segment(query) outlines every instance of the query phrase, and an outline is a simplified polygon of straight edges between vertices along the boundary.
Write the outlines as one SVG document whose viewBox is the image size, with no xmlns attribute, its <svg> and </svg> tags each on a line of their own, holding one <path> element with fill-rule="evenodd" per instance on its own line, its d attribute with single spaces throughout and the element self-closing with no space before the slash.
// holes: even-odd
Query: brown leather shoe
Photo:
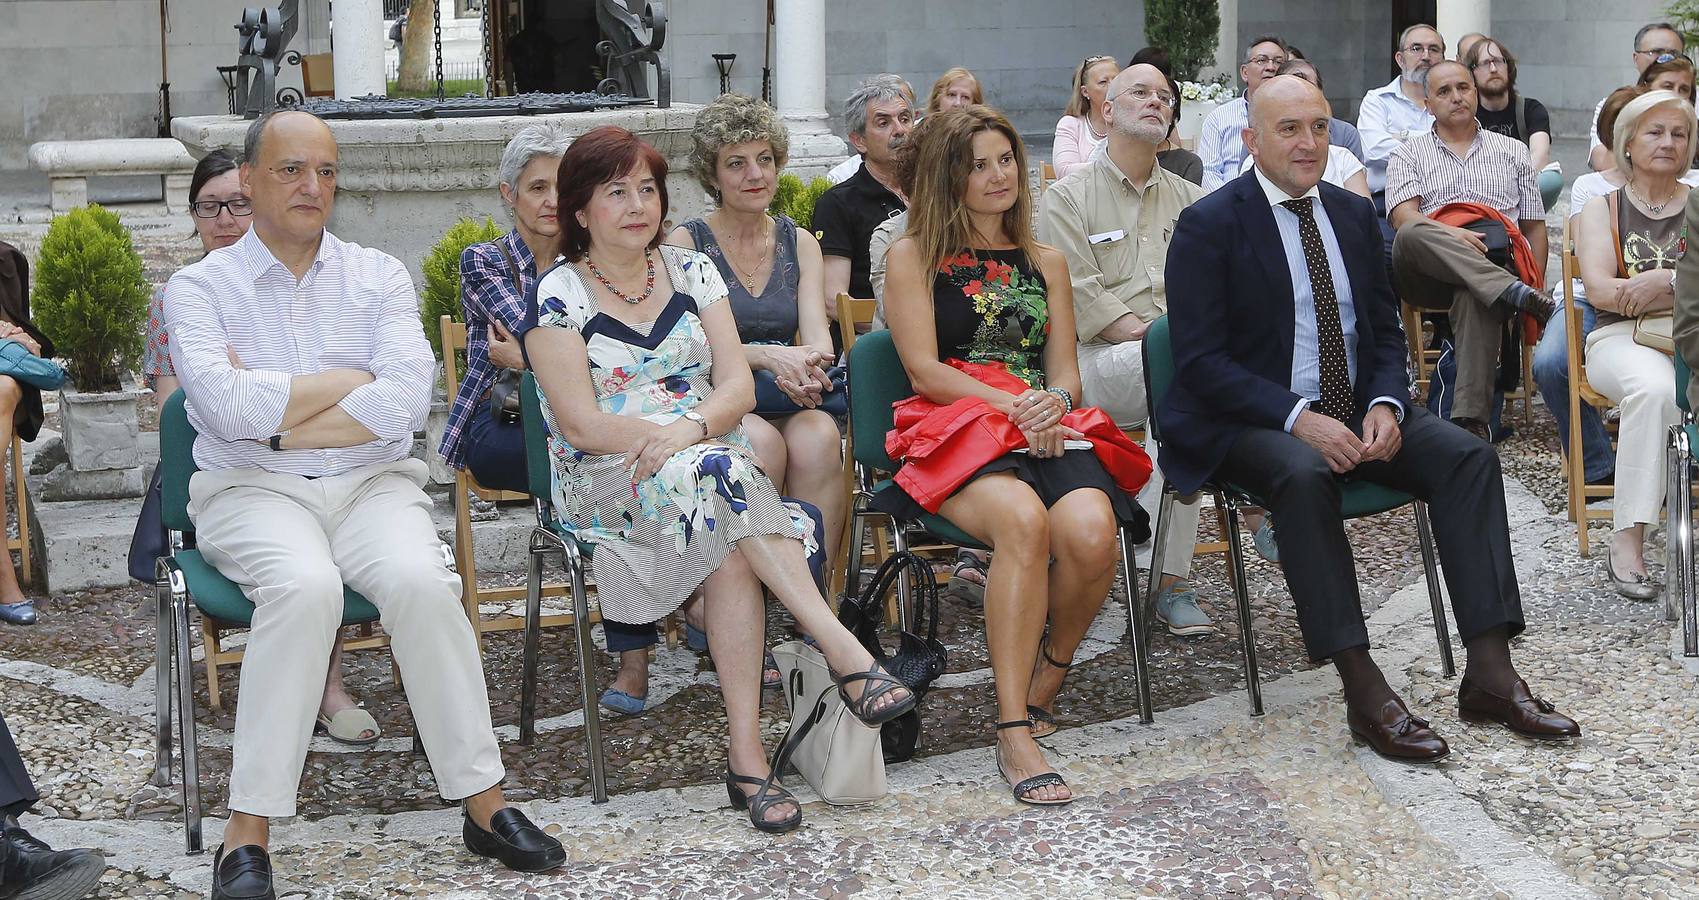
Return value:
<svg viewBox="0 0 1699 900">
<path fill-rule="evenodd" d="M 1371 715 L 1362 713 L 1347 703 L 1347 723 L 1351 733 L 1364 742 L 1379 755 L 1396 761 L 1432 762 L 1443 758 L 1449 754 L 1449 746 L 1431 728 L 1428 722 L 1410 714 L 1403 701 L 1395 697 L 1386 702 Z"/>
<path fill-rule="evenodd" d="M 1555 710 L 1552 704 L 1542 698 L 1532 695 L 1525 681 L 1518 679 L 1511 689 L 1511 696 L 1507 698 L 1490 693 L 1464 677 L 1459 685 L 1458 700 L 1460 718 L 1470 722 L 1496 722 L 1521 735 L 1542 739 L 1564 739 L 1578 737 L 1581 731 L 1577 722 Z"/>
</svg>

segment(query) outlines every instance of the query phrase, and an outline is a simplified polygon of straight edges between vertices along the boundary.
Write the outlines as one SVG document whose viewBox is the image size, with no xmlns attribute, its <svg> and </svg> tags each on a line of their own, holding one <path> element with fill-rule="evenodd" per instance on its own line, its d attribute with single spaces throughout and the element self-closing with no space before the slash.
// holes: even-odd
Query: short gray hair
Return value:
<svg viewBox="0 0 1699 900">
<path fill-rule="evenodd" d="M 1473 76 L 1468 66 L 1458 60 L 1441 60 L 1426 68 L 1420 69 L 1415 73 L 1415 79 L 1422 87 L 1424 96 L 1429 96 L 1429 80 L 1432 72 L 1442 66 L 1453 65 L 1463 68 L 1468 75 Z"/>
<path fill-rule="evenodd" d="M 287 108 L 276 108 L 262 114 L 252 122 L 246 132 L 242 157 L 243 161 L 249 163 L 257 163 L 264 134 L 272 121 L 281 114 L 296 113 L 310 116 L 318 121 L 319 117 L 312 113 L 304 110 Z"/>
<path fill-rule="evenodd" d="M 509 142 L 503 151 L 498 168 L 498 185 L 505 184 L 517 190 L 519 177 L 526 165 L 538 156 L 562 157 L 573 140 L 564 124 L 557 121 L 542 121 L 528 125 L 519 131 Z"/>
<path fill-rule="evenodd" d="M 844 115 L 848 133 L 859 136 L 865 134 L 868 107 L 873 104 L 898 99 L 908 100 L 913 105 L 913 90 L 905 80 L 896 74 L 882 73 L 871 77 L 862 82 L 845 101 Z"/>
</svg>

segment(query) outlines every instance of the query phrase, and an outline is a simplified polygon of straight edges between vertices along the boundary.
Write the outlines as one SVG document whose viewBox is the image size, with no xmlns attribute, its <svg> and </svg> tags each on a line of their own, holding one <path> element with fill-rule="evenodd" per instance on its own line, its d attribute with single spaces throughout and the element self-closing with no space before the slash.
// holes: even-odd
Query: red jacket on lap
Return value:
<svg viewBox="0 0 1699 900">
<path fill-rule="evenodd" d="M 903 463 L 894 479 L 922 508 L 934 513 L 976 470 L 1010 452 L 1027 446 L 1026 438 L 1010 419 L 981 398 L 963 398 L 943 406 L 916 394 L 893 404 L 894 424 L 886 439 L 886 454 Z M 1092 450 L 1121 490 L 1135 495 L 1149 479 L 1153 465 L 1144 451 L 1116 427 L 1108 415 L 1096 407 L 1075 408 L 1063 417 L 1062 423 L 1084 434 L 1093 444 Z M 944 362 L 991 386 L 1017 395 L 1031 388 L 999 363 L 970 363 L 950 358 Z"/>
</svg>

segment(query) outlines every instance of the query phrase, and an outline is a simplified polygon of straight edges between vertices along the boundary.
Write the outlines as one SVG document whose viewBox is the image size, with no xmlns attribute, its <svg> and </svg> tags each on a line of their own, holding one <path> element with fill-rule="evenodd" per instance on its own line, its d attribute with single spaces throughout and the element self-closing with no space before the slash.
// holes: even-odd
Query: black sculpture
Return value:
<svg viewBox="0 0 1699 900">
<path fill-rule="evenodd" d="M 601 55 L 606 76 L 598 86 L 600 92 L 623 94 L 639 98 L 650 98 L 645 64 L 653 64 L 656 72 L 656 90 L 654 96 L 657 108 L 670 108 L 670 67 L 660 53 L 666 34 L 666 18 L 663 0 L 648 0 L 641 16 L 632 12 L 625 0 L 597 0 L 597 18 L 601 31 L 608 37 L 597 44 L 597 52 Z M 643 30 L 649 33 L 646 41 L 641 36 Z"/>
<path fill-rule="evenodd" d="M 253 119 L 276 108 L 279 103 L 279 93 L 276 88 L 276 78 L 288 44 L 297 30 L 297 0 L 281 0 L 276 7 L 246 7 L 236 29 L 239 33 L 239 55 L 235 75 L 235 94 L 244 118 Z"/>
</svg>

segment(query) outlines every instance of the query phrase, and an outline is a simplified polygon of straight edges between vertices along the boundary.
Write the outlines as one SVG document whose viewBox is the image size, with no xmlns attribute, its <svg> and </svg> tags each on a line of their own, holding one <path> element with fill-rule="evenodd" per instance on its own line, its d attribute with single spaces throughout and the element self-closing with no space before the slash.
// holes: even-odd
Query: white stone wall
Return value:
<svg viewBox="0 0 1699 900">
<path fill-rule="evenodd" d="M 1635 73 L 1631 60 L 1633 34 L 1645 23 L 1667 20 L 1662 0 L 1492 0 L 1493 33 L 1518 57 L 1519 85 L 1524 94 L 1537 98 L 1553 111 L 1554 127 L 1560 136 L 1583 136 L 1590 124 L 1592 111 L 1598 100 L 1617 87 L 1633 81 Z"/>
</svg>

